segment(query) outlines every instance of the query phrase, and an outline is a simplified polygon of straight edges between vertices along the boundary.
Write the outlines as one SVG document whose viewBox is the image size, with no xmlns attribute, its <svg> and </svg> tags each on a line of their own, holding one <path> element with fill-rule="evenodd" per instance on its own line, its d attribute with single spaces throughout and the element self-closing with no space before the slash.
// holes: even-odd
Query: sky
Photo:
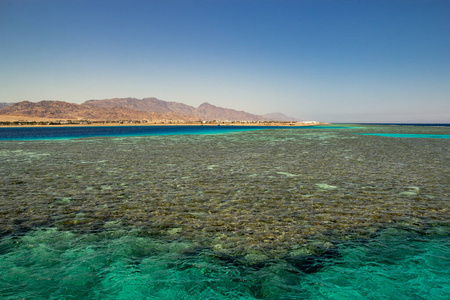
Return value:
<svg viewBox="0 0 450 300">
<path fill-rule="evenodd" d="M 141 98 L 150 97 L 197 106 L 204 102 L 257 114 L 280 112 L 300 120 L 338 122 L 417 122 L 450 123 L 450 0 L 444 0 L 157 0 L 0 0 L 0 102 L 56 100 L 78 103 L 88 100 L 127 97 Z"/>
</svg>

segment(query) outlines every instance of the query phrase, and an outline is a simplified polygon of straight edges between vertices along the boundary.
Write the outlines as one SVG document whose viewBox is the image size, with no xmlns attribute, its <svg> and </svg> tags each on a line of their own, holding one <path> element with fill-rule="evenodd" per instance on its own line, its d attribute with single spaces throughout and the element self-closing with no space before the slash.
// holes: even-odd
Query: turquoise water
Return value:
<svg viewBox="0 0 450 300">
<path fill-rule="evenodd" d="M 446 139 L 450 138 L 450 135 L 448 134 L 438 134 L 440 135 L 434 134 L 408 134 L 390 133 L 372 133 L 368 134 L 360 134 L 363 135 L 368 135 L 386 137 L 405 138 L 431 138 Z"/>
<path fill-rule="evenodd" d="M 145 136 L 174 135 L 211 134 L 215 134 L 246 131 L 273 128 L 269 126 L 254 127 L 246 126 L 177 126 L 172 126 L 65 126 L 43 127 L 9 127 L 0 128 L 0 141 L 3 140 L 56 140 L 75 139 L 95 137 L 122 137 Z"/>
<path fill-rule="evenodd" d="M 320 259 L 312 262 L 311 268 L 321 265 L 317 272 L 302 272 L 302 262 L 288 261 L 269 261 L 262 266 L 246 267 L 227 262 L 217 261 L 209 250 L 190 251 L 192 246 L 185 242 L 165 242 L 158 239 L 142 236 L 138 232 L 90 234 L 79 234 L 51 229 L 34 231 L 22 237 L 3 239 L 0 244 L 3 254 L 0 258 L 0 293 L 4 299 L 214 299 L 446 299 L 450 294 L 450 263 L 447 258 L 450 248 L 448 236 L 440 235 L 436 236 L 418 235 L 403 230 L 385 230 L 372 240 L 363 242 L 349 242 L 338 246 L 339 256 Z"/>
<path fill-rule="evenodd" d="M 343 126 L 320 128 L 265 129 L 218 134 L 88 137 L 77 139 L 0 141 L 0 298 L 6 299 L 448 299 L 450 295 L 449 182 L 449 140 L 430 138 L 384 138 L 359 133 L 449 135 L 449 128 L 439 127 L 366 125 L 362 127 Z"/>
<path fill-rule="evenodd" d="M 331 125 L 331 126 L 320 125 L 320 126 L 285 127 L 265 126 L 237 126 L 231 125 L 213 126 L 209 125 L 205 126 L 187 126 L 181 125 L 159 126 L 153 126 L 64 126 L 42 127 L 0 127 L 0 141 L 18 141 L 41 140 L 56 140 L 75 139 L 95 137 L 128 137 L 151 136 L 184 135 L 215 134 L 237 133 L 239 132 L 272 129 L 329 129 L 348 129 L 357 127 Z"/>
</svg>

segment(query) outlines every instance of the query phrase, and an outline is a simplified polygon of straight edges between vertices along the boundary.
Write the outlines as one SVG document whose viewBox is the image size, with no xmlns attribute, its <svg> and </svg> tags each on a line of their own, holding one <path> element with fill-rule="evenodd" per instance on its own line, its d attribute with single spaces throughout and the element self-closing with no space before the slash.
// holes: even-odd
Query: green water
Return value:
<svg viewBox="0 0 450 300">
<path fill-rule="evenodd" d="M 389 299 L 444 299 L 450 295 L 450 263 L 447 258 L 450 248 L 449 238 L 442 235 L 434 236 L 420 235 L 400 230 L 385 230 L 372 240 L 363 242 L 348 242 L 338 247 L 339 256 L 316 260 L 311 267 L 320 266 L 320 271 L 307 273 L 296 267 L 295 262 L 271 260 L 258 267 L 245 267 L 216 259 L 211 251 L 200 249 L 194 252 L 191 244 L 184 242 L 166 242 L 153 238 L 141 236 L 138 232 L 91 234 L 75 234 L 67 231 L 39 230 L 18 238 L 3 239 L 0 245 L 3 254 L 0 260 L 1 295 L 6 299 L 190 299 Z"/>
<path fill-rule="evenodd" d="M 450 295 L 449 185 L 450 145 L 447 139 L 388 138 L 360 135 L 354 133 L 448 134 L 448 128 L 366 126 L 362 127 L 291 130 L 265 130 L 216 135 L 132 137 L 42 141 L 9 141 L 0 143 L 0 297 L 6 299 L 447 299 Z"/>
<path fill-rule="evenodd" d="M 448 134 L 409 134 L 389 133 L 371 133 L 369 134 L 361 134 L 364 135 L 368 135 L 386 137 L 406 138 L 431 138 L 446 139 L 450 138 L 450 135 Z"/>
</svg>

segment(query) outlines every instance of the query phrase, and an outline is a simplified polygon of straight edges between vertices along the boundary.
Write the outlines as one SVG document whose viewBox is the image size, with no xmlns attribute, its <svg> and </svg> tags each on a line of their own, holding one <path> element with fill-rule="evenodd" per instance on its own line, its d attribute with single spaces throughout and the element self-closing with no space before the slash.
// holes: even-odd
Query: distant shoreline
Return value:
<svg viewBox="0 0 450 300">
<path fill-rule="evenodd" d="M 67 120 L 44 118 L 37 117 L 13 116 L 0 115 L 0 127 L 46 127 L 75 126 L 156 126 L 235 126 L 308 126 L 330 124 L 330 123 L 312 121 L 304 122 L 294 121 L 290 122 L 284 121 L 199 121 L 186 121 L 168 120 L 160 121 L 138 120 L 120 120 L 115 121 L 95 120 Z"/>
</svg>

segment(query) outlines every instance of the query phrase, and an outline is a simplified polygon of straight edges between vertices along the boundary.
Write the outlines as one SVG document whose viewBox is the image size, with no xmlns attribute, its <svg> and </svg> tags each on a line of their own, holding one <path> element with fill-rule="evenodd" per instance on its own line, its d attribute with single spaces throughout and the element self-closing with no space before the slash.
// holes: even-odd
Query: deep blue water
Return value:
<svg viewBox="0 0 450 300">
<path fill-rule="evenodd" d="M 43 127 L 8 127 L 0 128 L 0 140 L 44 140 L 67 139 L 72 139 L 92 137 L 115 137 L 138 136 L 178 135 L 205 134 L 218 134 L 269 129 L 308 129 L 312 128 L 317 129 L 324 129 L 331 128 L 335 129 L 344 128 L 349 128 L 351 127 L 331 126 L 313 126 L 291 127 L 259 126 L 177 126 L 172 126 L 65 126 Z"/>
<path fill-rule="evenodd" d="M 349 129 L 364 129 L 364 127 L 358 127 L 346 125 L 329 125 L 292 127 L 258 126 L 178 126 L 173 126 L 64 126 L 42 127 L 6 127 L 0 128 L 0 140 L 45 140 L 68 139 L 73 139 L 93 137 L 115 137 L 138 136 L 177 135 L 206 134 L 219 134 L 235 132 L 274 129 Z M 438 135 L 415 133 L 367 133 L 361 132 L 358 134 L 391 137 L 418 138 L 437 138 L 444 139 L 449 138 L 449 135 L 443 134 Z M 384 125 L 434 127 L 449 127 L 450 124 L 372 124 L 377 126 Z M 395 129 L 395 126 L 390 127 Z"/>
<path fill-rule="evenodd" d="M 71 139 L 91 137 L 114 137 L 137 136 L 175 135 L 198 134 L 213 134 L 253 130 L 249 127 L 239 126 L 56 126 L 52 127 L 26 127 L 0 128 L 0 140 L 33 140 L 56 139 Z"/>
</svg>

